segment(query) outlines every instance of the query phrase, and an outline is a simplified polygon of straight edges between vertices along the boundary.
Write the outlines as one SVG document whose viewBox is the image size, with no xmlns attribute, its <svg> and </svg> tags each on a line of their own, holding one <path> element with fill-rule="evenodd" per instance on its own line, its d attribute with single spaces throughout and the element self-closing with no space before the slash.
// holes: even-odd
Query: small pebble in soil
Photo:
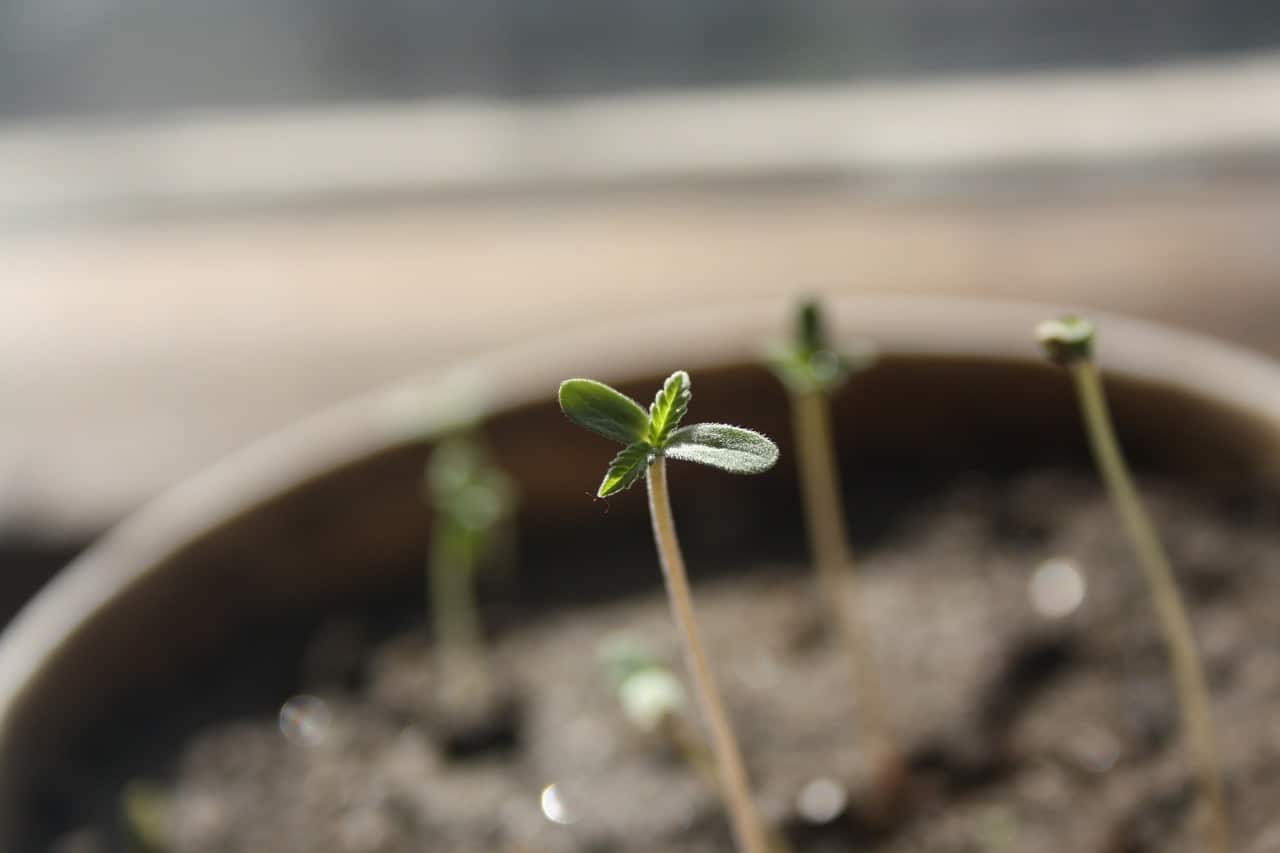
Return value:
<svg viewBox="0 0 1280 853">
<path fill-rule="evenodd" d="M 823 824 L 831 822 L 844 812 L 847 806 L 848 798 L 846 790 L 838 781 L 825 777 L 812 780 L 801 789 L 797 797 L 796 810 L 803 819 L 813 824 Z"/>
<path fill-rule="evenodd" d="M 733 668 L 732 674 L 736 681 L 751 690 L 757 692 L 763 692 L 774 688 L 779 680 L 781 674 L 779 664 L 773 655 L 765 653 L 760 655 Z"/>
<path fill-rule="evenodd" d="M 284 703 L 279 712 L 278 722 L 281 733 L 291 742 L 301 746 L 312 747 L 320 745 L 328 735 L 333 721 L 332 714 L 327 704 L 320 698 L 308 695 L 298 695 Z"/>
<path fill-rule="evenodd" d="M 1042 616 L 1052 619 L 1060 619 L 1076 611 L 1084 601 L 1086 589 L 1085 579 L 1075 562 L 1069 559 L 1058 557 L 1043 562 L 1032 574 L 1028 591 L 1032 606 Z"/>
<path fill-rule="evenodd" d="M 1066 747 L 1065 753 L 1068 761 L 1073 765 L 1092 774 L 1104 774 L 1111 770 L 1118 762 L 1122 751 L 1120 742 L 1114 734 L 1107 729 L 1096 726 L 1089 726 L 1074 737 Z"/>
<path fill-rule="evenodd" d="M 557 783 L 551 783 L 544 788 L 541 794 L 540 801 L 543 814 L 549 820 L 555 823 L 566 825 L 576 823 L 578 819 L 577 815 L 572 812 L 565 802 Z"/>
<path fill-rule="evenodd" d="M 212 845 L 226 831 L 230 818 L 227 807 L 219 796 L 212 793 L 195 791 L 188 791 L 177 801 L 175 823 L 183 829 L 182 837 L 187 843 L 197 846 L 204 844 Z"/>
<path fill-rule="evenodd" d="M 353 810 L 344 816 L 339 827 L 339 838 L 340 848 L 343 853 L 377 853 L 386 848 L 393 836 L 393 828 L 389 816 L 381 809 L 374 806 L 364 806 Z"/>
</svg>

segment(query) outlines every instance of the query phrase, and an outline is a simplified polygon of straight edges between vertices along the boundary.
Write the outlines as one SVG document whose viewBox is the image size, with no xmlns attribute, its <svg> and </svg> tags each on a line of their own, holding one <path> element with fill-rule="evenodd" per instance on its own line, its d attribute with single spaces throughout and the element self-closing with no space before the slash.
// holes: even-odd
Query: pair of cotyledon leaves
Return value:
<svg viewBox="0 0 1280 853">
<path fill-rule="evenodd" d="M 625 445 L 611 462 L 597 492 L 599 497 L 607 497 L 622 491 L 634 484 L 660 456 L 696 462 L 740 474 L 762 473 L 772 467 L 778 456 L 777 447 L 766 437 L 751 430 L 723 424 L 705 423 L 679 427 L 679 423 L 686 413 L 691 395 L 691 382 L 686 371 L 676 371 L 665 381 L 647 412 L 631 398 L 602 383 L 587 379 L 570 379 L 562 383 L 559 390 L 559 403 L 566 416 L 576 424 Z"/>
</svg>

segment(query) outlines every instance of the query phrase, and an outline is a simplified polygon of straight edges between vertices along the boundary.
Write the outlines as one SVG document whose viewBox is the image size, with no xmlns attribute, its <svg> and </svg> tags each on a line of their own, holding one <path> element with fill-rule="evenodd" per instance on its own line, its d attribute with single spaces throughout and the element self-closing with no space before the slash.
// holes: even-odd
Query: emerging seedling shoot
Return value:
<svg viewBox="0 0 1280 853">
<path fill-rule="evenodd" d="M 487 702 L 490 687 L 476 597 L 477 576 L 481 568 L 502 555 L 514 506 L 514 489 L 508 477 L 495 465 L 480 442 L 462 435 L 442 441 L 432 454 L 426 472 L 426 493 L 435 513 L 427 573 L 430 605 L 437 642 L 437 667 L 440 675 L 441 699 L 445 704 L 463 709 Z"/>
<path fill-rule="evenodd" d="M 617 696 L 625 716 L 640 732 L 657 739 L 675 754 L 712 790 L 720 791 L 720 784 L 714 756 L 705 741 L 689 723 L 685 689 L 678 675 L 636 638 L 621 634 L 608 636 L 598 647 L 598 659 Z M 770 853 L 793 853 L 791 846 L 775 828 L 765 827 Z"/>
<path fill-rule="evenodd" d="M 561 384 L 558 397 L 563 411 L 574 423 L 625 445 L 609 466 L 597 492 L 603 498 L 630 488 L 642 475 L 646 479 L 653 530 L 673 616 L 680 635 L 687 666 L 709 732 L 720 785 L 738 848 L 745 853 L 769 853 L 767 836 L 752 799 L 741 753 L 709 662 L 696 621 L 690 589 L 670 507 L 666 474 L 666 458 L 697 462 L 738 474 L 758 474 L 771 468 L 777 460 L 777 447 L 761 434 L 734 426 L 707 423 L 678 427 L 691 399 L 690 377 L 684 371 L 676 371 L 665 382 L 648 411 L 618 391 L 590 379 L 570 379 Z"/>
<path fill-rule="evenodd" d="M 837 465 L 832 439 L 830 395 L 857 371 L 869 365 L 873 357 L 869 347 L 841 353 L 829 344 L 819 304 L 808 300 L 798 307 L 793 338 L 774 347 L 769 363 L 789 392 L 809 540 L 815 562 L 819 594 L 826 608 L 829 624 L 841 642 L 851 667 L 851 677 L 858 703 L 860 736 L 867 745 L 866 752 L 879 807 L 885 807 L 903 774 L 903 762 L 893 733 L 874 658 L 872 645 L 858 613 L 857 586 L 850 583 L 854 563 L 847 533 Z"/>
<path fill-rule="evenodd" d="M 1069 316 L 1040 324 L 1035 331 L 1049 359 L 1069 370 L 1076 388 L 1090 445 L 1107 489 L 1131 541 L 1149 587 L 1171 661 L 1177 696 L 1207 816 L 1207 849 L 1215 853 L 1229 853 L 1230 833 L 1211 713 L 1209 693 L 1190 622 L 1161 541 L 1142 504 L 1115 435 L 1099 373 L 1093 359 L 1095 326 L 1084 318 Z"/>
<path fill-rule="evenodd" d="M 606 676 L 613 686 L 625 716 L 640 732 L 657 738 L 676 754 L 713 789 L 718 789 L 719 783 L 713 756 L 701 738 L 689 728 L 686 717 L 687 705 L 685 690 L 678 676 L 641 643 L 626 635 L 613 635 L 603 640 L 598 651 L 598 658 Z"/>
</svg>

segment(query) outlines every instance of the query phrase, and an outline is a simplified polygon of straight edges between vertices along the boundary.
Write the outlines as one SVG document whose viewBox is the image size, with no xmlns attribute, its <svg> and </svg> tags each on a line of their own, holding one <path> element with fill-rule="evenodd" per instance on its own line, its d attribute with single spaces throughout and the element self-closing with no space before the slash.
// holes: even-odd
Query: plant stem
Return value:
<svg viewBox="0 0 1280 853">
<path fill-rule="evenodd" d="M 835 628 L 851 665 L 852 682 L 856 693 L 860 733 L 868 740 L 872 776 L 877 785 L 894 784 L 901 770 L 901 760 L 880 683 L 869 637 L 859 616 L 857 585 L 851 585 L 853 560 L 850 550 L 838 480 L 837 465 L 831 438 L 830 399 L 821 391 L 792 394 L 792 408 L 808 534 L 816 565 L 820 595 L 827 608 L 830 622 Z"/>
<path fill-rule="evenodd" d="M 437 656 L 442 700 L 466 709 L 480 702 L 488 688 L 482 637 L 475 591 L 475 553 L 474 542 L 469 534 L 448 530 L 442 525 L 436 529 L 427 573 L 433 622 L 436 635 Z"/>
<path fill-rule="evenodd" d="M 1084 357 L 1069 366 L 1080 399 L 1085 426 L 1094 455 L 1110 495 L 1135 550 L 1152 595 L 1161 629 L 1172 661 L 1175 684 L 1203 800 L 1208 808 L 1207 848 L 1215 853 L 1229 853 L 1230 833 L 1210 707 L 1209 694 L 1194 635 L 1165 550 L 1145 510 L 1127 468 L 1113 428 L 1099 373 L 1093 362 Z"/>
<path fill-rule="evenodd" d="M 769 848 L 763 826 L 752 799 L 744 763 L 702 642 L 695 616 L 690 589 L 671 511 L 667 485 L 665 459 L 660 456 L 649 466 L 646 479 L 654 534 L 673 617 L 681 637 L 685 659 L 709 733 L 720 780 L 720 787 L 729 815 L 738 849 L 744 853 L 768 853 Z"/>
<path fill-rule="evenodd" d="M 428 570 L 431 609 L 439 644 L 443 647 L 458 650 L 477 648 L 481 643 L 474 589 L 474 551 L 466 535 L 449 535 L 448 531 L 438 528 L 434 537 L 432 556 Z"/>
<path fill-rule="evenodd" d="M 697 733 L 692 731 L 681 716 L 670 715 L 665 718 L 660 726 L 659 731 L 669 745 L 705 784 L 723 797 L 723 788 L 720 783 L 715 760 L 711 750 Z M 770 853 L 795 853 L 787 839 L 774 827 L 764 827 Z"/>
</svg>

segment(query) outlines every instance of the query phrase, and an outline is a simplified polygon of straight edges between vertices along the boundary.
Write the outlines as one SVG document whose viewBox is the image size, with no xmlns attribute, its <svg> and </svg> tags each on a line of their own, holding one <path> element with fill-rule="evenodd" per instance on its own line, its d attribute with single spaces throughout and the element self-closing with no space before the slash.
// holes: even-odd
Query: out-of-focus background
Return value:
<svg viewBox="0 0 1280 853">
<path fill-rule="evenodd" d="M 30 589 L 97 533 L 160 491 L 257 437 L 376 384 L 515 340 L 674 306 L 797 292 L 919 292 L 1053 299 L 1160 318 L 1280 354 L 1280 13 L 1273 0 L 1169 0 L 1155 5 L 1082 0 L 616 0 L 0 0 L 0 555 L 9 589 Z"/>
</svg>

